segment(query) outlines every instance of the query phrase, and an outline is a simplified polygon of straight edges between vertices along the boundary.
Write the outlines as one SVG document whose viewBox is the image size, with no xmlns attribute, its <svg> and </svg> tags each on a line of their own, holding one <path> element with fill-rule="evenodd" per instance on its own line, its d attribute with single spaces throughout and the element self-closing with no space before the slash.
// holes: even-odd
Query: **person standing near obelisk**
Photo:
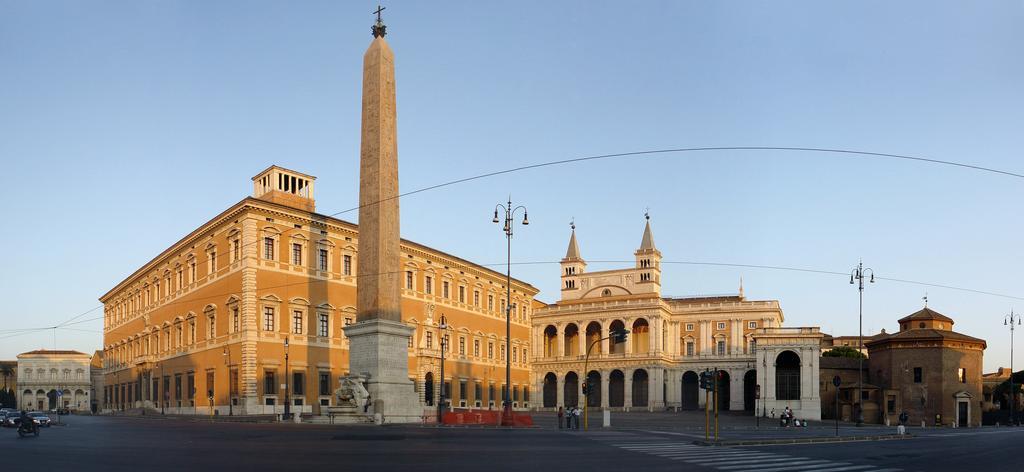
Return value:
<svg viewBox="0 0 1024 472">
<path fill-rule="evenodd" d="M 420 421 L 422 413 L 418 398 L 408 377 L 408 361 L 407 346 L 414 329 L 403 323 L 400 306 L 400 251 L 396 111 L 394 68 L 394 55 L 384 38 L 387 30 L 381 19 L 382 8 L 378 7 L 376 23 L 372 27 L 373 41 L 364 55 L 361 146 L 360 153 L 360 195 L 357 279 L 357 323 L 343 328 L 350 341 L 350 372 L 367 376 L 366 387 L 374 403 L 370 407 L 379 419 L 391 423 Z"/>
</svg>

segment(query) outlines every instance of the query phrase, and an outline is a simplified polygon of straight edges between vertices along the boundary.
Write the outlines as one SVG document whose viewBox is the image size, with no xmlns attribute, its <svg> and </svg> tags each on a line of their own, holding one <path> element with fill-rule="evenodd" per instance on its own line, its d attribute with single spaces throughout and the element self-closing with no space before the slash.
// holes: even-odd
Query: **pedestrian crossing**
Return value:
<svg viewBox="0 0 1024 472">
<path fill-rule="evenodd" d="M 627 433 L 613 433 L 592 438 L 625 450 L 653 455 L 667 459 L 728 472 L 784 472 L 788 471 L 801 472 L 895 472 L 901 470 L 897 468 L 881 468 L 869 465 L 861 465 L 850 462 L 803 457 L 760 450 L 725 447 L 698 446 L 687 442 L 658 439 Z"/>
</svg>

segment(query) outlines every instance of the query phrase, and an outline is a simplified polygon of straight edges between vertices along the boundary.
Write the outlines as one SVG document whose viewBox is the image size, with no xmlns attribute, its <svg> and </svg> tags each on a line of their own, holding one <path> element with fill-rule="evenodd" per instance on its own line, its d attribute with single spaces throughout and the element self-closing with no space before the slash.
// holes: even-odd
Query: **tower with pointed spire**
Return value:
<svg viewBox="0 0 1024 472">
<path fill-rule="evenodd" d="M 645 212 L 645 227 L 640 246 L 635 253 L 637 276 L 639 282 L 652 285 L 659 288 L 656 290 L 660 292 L 661 270 L 660 272 L 661 254 L 655 245 L 650 223 L 650 216 L 648 212 Z"/>
<path fill-rule="evenodd" d="M 561 274 L 563 298 L 566 291 L 576 291 L 580 290 L 580 276 L 585 272 L 586 262 L 581 256 L 575 232 L 575 226 L 574 222 L 570 224 L 571 228 L 571 235 L 565 257 L 561 261 L 562 276 Z"/>
</svg>

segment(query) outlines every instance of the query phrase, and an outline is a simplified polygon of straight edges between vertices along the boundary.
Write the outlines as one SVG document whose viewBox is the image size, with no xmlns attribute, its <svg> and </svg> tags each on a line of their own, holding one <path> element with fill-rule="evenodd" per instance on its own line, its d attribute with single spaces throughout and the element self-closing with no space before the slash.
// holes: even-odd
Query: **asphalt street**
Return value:
<svg viewBox="0 0 1024 472">
<path fill-rule="evenodd" d="M 213 423 L 194 420 L 74 416 L 67 418 L 67 426 L 46 427 L 39 438 L 18 438 L 15 429 L 0 429 L 0 441 L 7 453 L 6 470 L 68 470 L 95 471 L 310 470 L 332 467 L 341 470 L 514 470 L 518 471 L 559 470 L 704 470 L 772 472 L 826 470 L 838 472 L 923 471 L 956 471 L 1009 465 L 1024 436 L 1024 428 L 940 429 L 911 430 L 915 437 L 909 440 L 736 447 L 705 447 L 692 444 L 694 433 L 683 428 L 628 428 L 588 431 L 561 431 L 550 427 L 519 430 L 484 428 L 441 428 L 417 426 L 341 426 L 298 424 Z M 737 426 L 732 432 L 750 431 Z"/>
</svg>

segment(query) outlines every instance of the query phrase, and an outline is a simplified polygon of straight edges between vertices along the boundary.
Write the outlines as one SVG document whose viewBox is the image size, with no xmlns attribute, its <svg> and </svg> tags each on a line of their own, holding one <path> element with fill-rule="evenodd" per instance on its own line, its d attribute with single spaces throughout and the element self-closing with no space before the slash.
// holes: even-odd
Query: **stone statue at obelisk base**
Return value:
<svg viewBox="0 0 1024 472">
<path fill-rule="evenodd" d="M 385 29 L 378 12 L 378 19 L 372 30 L 374 38 L 364 56 L 361 146 L 360 155 L 360 196 L 357 277 L 357 322 L 343 329 L 349 340 L 349 371 L 364 378 L 370 400 L 369 411 L 373 413 L 378 423 L 420 422 L 423 410 L 408 374 L 408 343 L 415 329 L 402 322 L 400 303 L 400 247 L 394 63 L 394 55 L 384 38 Z"/>
</svg>

